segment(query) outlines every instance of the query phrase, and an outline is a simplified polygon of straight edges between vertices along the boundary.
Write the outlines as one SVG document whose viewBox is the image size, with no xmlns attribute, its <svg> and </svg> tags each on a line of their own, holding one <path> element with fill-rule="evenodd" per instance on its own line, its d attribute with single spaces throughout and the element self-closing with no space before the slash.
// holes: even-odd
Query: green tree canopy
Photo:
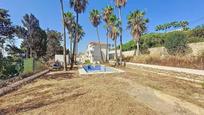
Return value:
<svg viewBox="0 0 204 115">
<path fill-rule="evenodd" d="M 6 40 L 9 40 L 13 38 L 13 35 L 15 31 L 14 25 L 13 27 L 12 24 L 10 20 L 10 15 L 8 14 L 8 10 L 2 9 L 0 7 L 0 47 L 4 47 L 3 46 Z"/>
</svg>

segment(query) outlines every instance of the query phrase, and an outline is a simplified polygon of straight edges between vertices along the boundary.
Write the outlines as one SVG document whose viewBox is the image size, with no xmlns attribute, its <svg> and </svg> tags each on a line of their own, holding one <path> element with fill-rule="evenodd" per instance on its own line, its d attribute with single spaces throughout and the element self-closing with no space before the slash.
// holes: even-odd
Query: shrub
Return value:
<svg viewBox="0 0 204 115">
<path fill-rule="evenodd" d="M 180 32 L 173 32 L 169 34 L 168 33 L 167 38 L 165 42 L 164 46 L 167 50 L 170 55 L 172 55 L 185 54 L 187 50 L 188 46 L 187 48 L 187 39 L 185 34 Z"/>
<path fill-rule="evenodd" d="M 83 64 L 91 64 L 90 60 L 85 60 L 85 63 Z"/>
<path fill-rule="evenodd" d="M 135 42 L 132 40 L 130 40 L 130 41 L 124 44 L 123 45 L 122 49 L 123 48 L 122 50 L 124 51 L 128 51 L 133 50 L 135 46 Z"/>
<path fill-rule="evenodd" d="M 191 36 L 194 37 L 204 38 L 204 25 L 200 25 L 202 26 L 198 26 L 191 31 Z"/>
<path fill-rule="evenodd" d="M 203 83 L 201 83 L 203 90 L 204 88 L 204 80 Z"/>
<path fill-rule="evenodd" d="M 135 41 L 132 40 L 123 45 L 123 49 L 121 50 L 126 51 L 134 50 L 136 46 Z M 148 54 L 149 53 L 148 48 L 144 43 L 144 39 L 141 39 L 140 44 L 140 52 L 143 54 Z"/>
<path fill-rule="evenodd" d="M 0 68 L 0 79 L 5 79 L 3 80 L 11 78 L 19 74 L 20 73 L 22 73 L 23 69 L 23 64 L 22 60 L 15 57 L 16 58 L 12 57 L 8 56 L 9 57 L 1 57 L 0 60 L 1 67 Z"/>
<path fill-rule="evenodd" d="M 204 42 L 204 38 L 198 37 L 188 37 L 188 41 L 187 39 L 188 43 L 195 43 L 200 42 Z"/>
<path fill-rule="evenodd" d="M 165 38 L 165 35 L 160 33 L 149 33 L 151 34 L 146 34 L 141 37 L 140 42 L 141 48 L 141 52 L 144 48 L 145 51 L 147 48 L 158 47 L 163 46 Z M 136 43 L 132 40 L 130 40 L 130 41 L 123 45 L 123 51 L 125 51 L 134 50 L 135 44 Z"/>
<path fill-rule="evenodd" d="M 149 33 L 151 34 L 147 34 L 143 36 L 142 37 L 143 45 L 147 47 L 148 48 L 159 47 L 163 46 L 165 38 L 164 34 L 156 33 Z"/>
</svg>

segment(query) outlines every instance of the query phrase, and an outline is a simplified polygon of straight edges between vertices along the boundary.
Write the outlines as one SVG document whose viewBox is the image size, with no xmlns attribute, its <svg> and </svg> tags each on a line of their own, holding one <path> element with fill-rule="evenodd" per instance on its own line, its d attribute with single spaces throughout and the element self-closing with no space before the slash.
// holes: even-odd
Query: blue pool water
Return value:
<svg viewBox="0 0 204 115">
<path fill-rule="evenodd" d="M 101 72 L 113 72 L 114 70 L 109 67 L 98 65 L 86 65 L 82 67 L 84 68 L 84 70 L 88 73 Z"/>
</svg>

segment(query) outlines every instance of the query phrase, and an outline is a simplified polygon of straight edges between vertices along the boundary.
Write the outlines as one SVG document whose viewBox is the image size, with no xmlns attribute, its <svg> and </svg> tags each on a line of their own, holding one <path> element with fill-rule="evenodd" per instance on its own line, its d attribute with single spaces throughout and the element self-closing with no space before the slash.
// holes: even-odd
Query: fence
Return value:
<svg viewBox="0 0 204 115">
<path fill-rule="evenodd" d="M 43 64 L 38 60 L 36 60 L 32 58 L 27 58 L 29 59 L 25 59 L 24 62 L 24 71 L 23 72 L 24 74 L 29 73 L 33 73 L 41 71 L 47 68 L 43 65 L 45 64 Z"/>
</svg>

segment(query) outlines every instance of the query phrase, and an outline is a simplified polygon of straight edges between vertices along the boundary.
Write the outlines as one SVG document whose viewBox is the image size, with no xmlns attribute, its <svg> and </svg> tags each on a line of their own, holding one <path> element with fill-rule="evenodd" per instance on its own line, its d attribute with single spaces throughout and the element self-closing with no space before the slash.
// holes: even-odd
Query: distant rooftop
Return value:
<svg viewBox="0 0 204 115">
<path fill-rule="evenodd" d="M 102 43 L 101 41 L 101 43 L 97 42 L 91 42 L 88 44 L 95 45 L 101 45 L 99 44 L 104 45 L 108 45 L 106 43 Z"/>
</svg>

